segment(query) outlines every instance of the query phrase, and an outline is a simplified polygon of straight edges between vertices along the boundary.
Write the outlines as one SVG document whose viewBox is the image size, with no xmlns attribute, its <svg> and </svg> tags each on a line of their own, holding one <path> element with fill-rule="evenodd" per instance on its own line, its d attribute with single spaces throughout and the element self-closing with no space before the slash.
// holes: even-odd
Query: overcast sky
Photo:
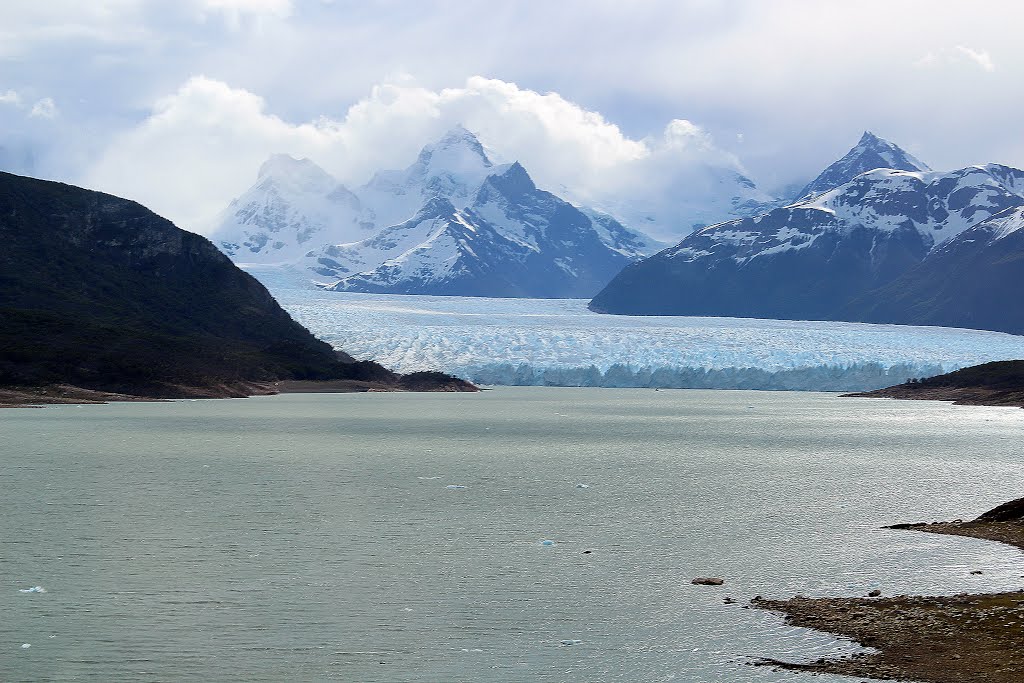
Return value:
<svg viewBox="0 0 1024 683">
<path fill-rule="evenodd" d="M 0 5 L 0 168 L 78 183 L 142 201 L 190 230 L 205 230 L 209 217 L 252 182 L 260 162 L 273 151 L 311 157 L 348 184 L 362 183 L 375 168 L 407 166 L 421 146 L 458 121 L 475 130 L 500 162 L 519 159 L 549 188 L 568 187 L 583 194 L 612 177 L 607 170 L 650 157 L 661 161 L 643 166 L 655 174 L 669 156 L 684 165 L 735 165 L 770 193 L 807 180 L 854 144 L 865 128 L 893 141 L 939 170 L 992 161 L 1024 167 L 1024 137 L 1019 123 L 1024 104 L 1024 49 L 1020 42 L 1024 5 L 1014 0 L 980 3 L 939 0 L 618 0 L 358 0 L 5 0 Z"/>
</svg>

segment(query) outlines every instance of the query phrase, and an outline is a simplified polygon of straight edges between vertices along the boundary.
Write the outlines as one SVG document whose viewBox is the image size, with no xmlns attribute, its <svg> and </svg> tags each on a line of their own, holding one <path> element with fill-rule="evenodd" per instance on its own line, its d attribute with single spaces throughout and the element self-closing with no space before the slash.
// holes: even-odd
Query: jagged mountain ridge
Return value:
<svg viewBox="0 0 1024 683">
<path fill-rule="evenodd" d="M 342 291 L 490 296 L 585 297 L 598 290 L 626 264 L 636 259 L 647 246 L 643 238 L 629 231 L 609 217 L 585 213 L 552 194 L 538 189 L 522 165 L 515 163 L 486 178 L 467 207 L 459 209 L 447 199 L 433 198 L 409 221 L 385 229 L 372 238 L 356 244 L 330 245 L 313 254 L 316 273 L 341 279 L 327 289 Z"/>
<path fill-rule="evenodd" d="M 378 171 L 365 185 L 351 190 L 309 159 L 295 159 L 285 154 L 275 154 L 261 166 L 256 183 L 232 202 L 219 218 L 213 238 L 225 253 L 239 263 L 284 263 L 292 261 L 323 245 L 357 242 L 372 236 L 378 230 L 407 220 L 434 196 L 446 197 L 461 209 L 489 174 L 498 171 L 475 136 L 465 128 L 455 127 L 435 143 L 424 147 L 415 162 L 406 169 Z"/>
<path fill-rule="evenodd" d="M 914 157 L 898 146 L 877 136 L 869 131 L 865 131 L 858 143 L 841 158 L 829 166 L 795 195 L 795 201 L 799 202 L 824 193 L 848 182 L 860 174 L 879 168 L 919 172 L 926 172 L 931 170 L 928 166 Z"/>
<path fill-rule="evenodd" d="M 367 184 L 350 193 L 309 160 L 277 159 L 273 165 L 285 178 L 280 180 L 268 171 L 247 194 L 247 199 L 232 203 L 232 216 L 288 217 L 277 221 L 274 238 L 264 228 L 239 230 L 238 221 L 230 222 L 218 234 L 222 249 L 239 262 L 285 263 L 306 271 L 326 288 L 351 291 L 439 293 L 496 296 L 592 296 L 625 265 L 665 246 L 597 211 L 579 209 L 537 188 L 521 164 L 494 165 L 473 133 L 459 126 L 423 149 L 414 163 L 405 170 L 377 172 Z M 340 196 L 347 199 L 338 211 L 351 228 L 342 230 L 328 215 Z M 469 240 L 477 246 L 466 251 Z"/>
<path fill-rule="evenodd" d="M 1000 212 L 1024 203 L 1024 172 L 995 164 L 942 173 L 875 169 L 825 193 L 754 218 L 726 222 L 694 233 L 673 247 L 625 269 L 590 303 L 594 310 L 613 313 L 703 315 L 800 319 L 851 320 L 844 307 L 856 298 L 892 282 L 925 259 L 936 246 Z"/>
</svg>

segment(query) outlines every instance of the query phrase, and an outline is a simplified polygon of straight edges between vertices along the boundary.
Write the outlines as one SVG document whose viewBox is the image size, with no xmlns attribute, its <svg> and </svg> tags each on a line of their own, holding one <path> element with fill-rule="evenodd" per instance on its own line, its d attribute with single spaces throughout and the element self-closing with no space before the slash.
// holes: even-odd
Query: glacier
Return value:
<svg viewBox="0 0 1024 683">
<path fill-rule="evenodd" d="M 448 296 L 390 295 L 324 291 L 309 286 L 302 274 L 277 267 L 248 265 L 247 269 L 263 282 L 288 312 L 319 337 L 359 359 L 374 359 L 399 373 L 433 369 L 451 373 L 483 385 L 522 385 L 837 391 L 868 390 L 988 361 L 1024 358 L 1024 337 L 1002 333 L 950 328 L 832 322 L 672 316 L 623 316 L 592 313 L 580 299 L 502 299 Z"/>
</svg>

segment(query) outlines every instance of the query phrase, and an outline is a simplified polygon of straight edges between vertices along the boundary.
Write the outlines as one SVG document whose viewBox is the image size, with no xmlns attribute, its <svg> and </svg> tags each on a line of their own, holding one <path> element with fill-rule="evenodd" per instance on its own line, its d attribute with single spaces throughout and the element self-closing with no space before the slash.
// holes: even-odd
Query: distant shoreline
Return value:
<svg viewBox="0 0 1024 683">
<path fill-rule="evenodd" d="M 906 400 L 931 400 L 950 401 L 957 405 L 977 405 L 981 406 L 1024 407 L 1024 360 L 999 361 L 968 367 L 957 371 L 919 380 L 911 380 L 902 384 L 872 391 L 842 394 L 846 397 L 886 398 Z"/>
<path fill-rule="evenodd" d="M 238 398 L 298 393 L 432 392 L 479 392 L 479 388 L 472 384 L 456 378 L 433 373 L 419 373 L 401 376 L 397 382 L 353 380 L 285 380 L 274 382 L 230 382 L 199 386 L 166 386 L 157 390 L 135 393 L 125 393 L 98 390 L 62 384 L 33 387 L 0 387 L 0 408 L 28 408 L 49 405 L 74 405 L 103 404 L 117 402 L 159 402 L 178 399 L 207 399 Z"/>
</svg>

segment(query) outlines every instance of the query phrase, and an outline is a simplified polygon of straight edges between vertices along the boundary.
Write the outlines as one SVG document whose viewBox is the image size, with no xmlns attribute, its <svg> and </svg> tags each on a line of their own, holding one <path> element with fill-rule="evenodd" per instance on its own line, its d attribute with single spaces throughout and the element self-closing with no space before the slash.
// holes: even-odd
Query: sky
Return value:
<svg viewBox="0 0 1024 683">
<path fill-rule="evenodd" d="M 459 122 L 476 132 L 497 161 L 521 160 L 542 187 L 580 197 L 636 192 L 670 174 L 683 178 L 706 168 L 731 168 L 752 178 L 765 193 L 782 194 L 812 178 L 869 130 L 898 144 L 938 170 L 994 161 L 1024 168 L 1024 139 L 1018 123 L 1024 105 L 1024 50 L 1019 41 L 1024 5 L 1014 0 L 972 3 L 943 0 L 558 0 L 357 0 L 6 0 L 0 4 L 0 169 L 70 182 L 139 200 L 187 229 L 209 233 L 217 213 L 251 184 L 263 159 L 277 151 L 311 158 L 348 185 L 362 184 L 376 169 L 406 167 L 421 147 Z"/>
</svg>

